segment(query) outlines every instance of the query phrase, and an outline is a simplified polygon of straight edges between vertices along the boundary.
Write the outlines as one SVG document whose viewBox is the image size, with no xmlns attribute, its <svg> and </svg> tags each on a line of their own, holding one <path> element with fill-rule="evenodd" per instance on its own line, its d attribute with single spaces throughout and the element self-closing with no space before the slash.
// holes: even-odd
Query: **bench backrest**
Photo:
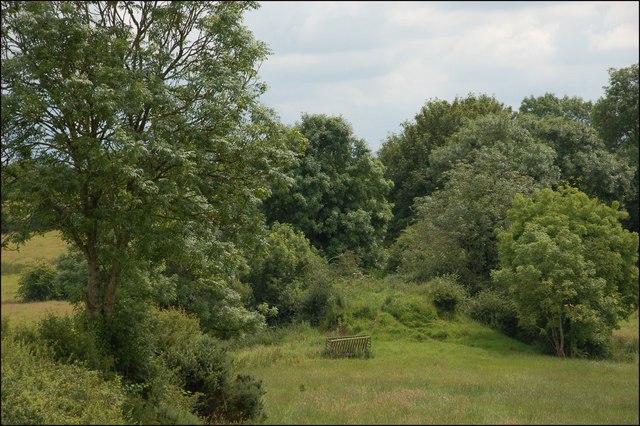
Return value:
<svg viewBox="0 0 640 426">
<path fill-rule="evenodd" d="M 364 355 L 369 355 L 371 348 L 371 337 L 367 335 L 363 336 L 355 336 L 333 337 L 327 337 L 326 344 L 326 353 L 330 355 L 336 355 L 353 356 L 361 354 Z"/>
</svg>

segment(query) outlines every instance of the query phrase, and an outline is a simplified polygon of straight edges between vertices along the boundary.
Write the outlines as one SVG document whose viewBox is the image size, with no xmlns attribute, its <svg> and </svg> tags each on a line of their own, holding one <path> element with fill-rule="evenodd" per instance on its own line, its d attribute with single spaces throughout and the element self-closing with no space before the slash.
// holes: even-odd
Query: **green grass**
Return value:
<svg viewBox="0 0 640 426">
<path fill-rule="evenodd" d="M 49 232 L 40 236 L 35 236 L 24 245 L 17 248 L 13 246 L 2 250 L 1 300 L 2 306 L 2 316 L 8 318 L 14 323 L 27 322 L 35 322 L 45 317 L 48 313 L 65 314 L 72 312 L 72 307 L 69 303 L 62 301 L 54 301 L 27 303 L 21 303 L 16 297 L 20 275 L 31 265 L 41 262 L 52 262 L 67 250 L 67 245 L 60 237 L 58 232 Z"/>
<path fill-rule="evenodd" d="M 638 362 L 623 363 L 560 359 L 517 350 L 503 351 L 485 347 L 483 333 L 467 337 L 467 344 L 427 339 L 421 342 L 401 336 L 397 339 L 378 339 L 373 335 L 373 357 L 369 359 L 329 359 L 319 356 L 324 344 L 324 335 L 310 329 L 293 329 L 292 334 L 297 336 L 278 345 L 262 345 L 237 351 L 234 355 L 238 368 L 263 380 L 267 424 L 549 424 L 557 423 L 638 424 Z M 468 345 L 476 338 L 476 346 Z"/>
<path fill-rule="evenodd" d="M 270 342 L 235 350 L 233 354 L 238 370 L 261 378 L 266 393 L 264 400 L 268 424 L 639 424 L 638 352 L 624 362 L 563 359 L 538 354 L 529 346 L 505 336 L 485 326 L 458 315 L 445 319 L 439 317 L 429 304 L 428 288 L 399 282 L 392 277 L 384 280 L 364 279 L 337 282 L 336 287 L 343 296 L 340 311 L 343 331 L 349 334 L 371 334 L 373 358 L 367 359 L 329 359 L 321 356 L 326 336 L 338 334 L 337 328 L 324 333 L 305 325 L 292 326 L 289 330 L 274 332 Z M 620 329 L 633 334 L 633 318 Z"/>
</svg>

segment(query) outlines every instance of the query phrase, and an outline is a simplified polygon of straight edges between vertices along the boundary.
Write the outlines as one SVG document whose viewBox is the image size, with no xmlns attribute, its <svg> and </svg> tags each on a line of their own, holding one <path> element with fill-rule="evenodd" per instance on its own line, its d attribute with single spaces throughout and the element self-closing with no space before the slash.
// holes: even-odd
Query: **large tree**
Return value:
<svg viewBox="0 0 640 426">
<path fill-rule="evenodd" d="M 413 120 L 405 122 L 401 133 L 390 136 L 384 143 L 379 152 L 379 157 L 386 168 L 385 177 L 393 181 L 394 185 L 388 198 L 393 204 L 393 218 L 389 226 L 388 240 L 392 240 L 410 223 L 413 216 L 412 206 L 415 198 L 431 194 L 436 188 L 435 180 L 440 177 L 431 169 L 430 155 L 433 150 L 444 145 L 448 138 L 463 127 L 467 122 L 481 116 L 511 110 L 492 97 L 470 94 L 466 98 L 456 97 L 451 103 L 445 100 L 435 99 L 428 100 Z"/>
<path fill-rule="evenodd" d="M 242 24 L 243 12 L 258 6 L 252 2 L 2 2 L 2 142 L 3 230 L 12 231 L 2 243 L 24 241 L 33 231 L 56 229 L 85 255 L 89 273 L 85 299 L 89 321 L 113 316 L 117 289 L 125 271 L 153 254 L 178 255 L 198 239 L 206 241 L 207 251 L 222 270 L 226 253 L 234 252 L 235 237 L 244 224 L 255 221 L 256 205 L 268 194 L 272 179 L 293 154 L 285 147 L 290 134 L 256 101 L 265 88 L 257 79 L 257 67 L 268 51 Z"/>
<path fill-rule="evenodd" d="M 532 114 L 520 114 L 517 121 L 534 136 L 554 149 L 556 153 L 556 158 L 555 162 L 561 171 L 560 179 L 571 184 L 592 197 L 596 197 L 605 202 L 619 201 L 625 209 L 630 207 L 625 202 L 634 196 L 637 187 L 634 183 L 634 176 L 635 170 L 626 159 L 608 150 L 593 127 L 581 121 L 551 114 L 538 117 Z"/>
<path fill-rule="evenodd" d="M 477 117 L 450 138 L 448 142 L 432 152 L 431 163 L 433 170 L 440 170 L 438 183 L 441 187 L 428 196 L 416 198 L 414 206 L 416 221 L 404 230 L 393 247 L 391 269 L 396 268 L 407 277 L 419 281 L 425 281 L 439 274 L 448 273 L 458 273 L 472 291 L 477 291 L 488 281 L 490 270 L 497 266 L 498 259 L 494 229 L 502 226 L 515 193 L 528 194 L 535 189 L 555 184 L 559 173 L 554 163 L 555 151 L 533 137 L 506 113 Z"/>
<path fill-rule="evenodd" d="M 558 356 L 575 355 L 592 352 L 603 345 L 613 329 L 638 306 L 638 235 L 623 229 L 619 221 L 628 215 L 619 209 L 618 201 L 608 206 L 572 187 L 563 187 L 556 191 L 546 188 L 535 193 L 531 198 L 517 197 L 508 213 L 508 228 L 498 234 L 501 269 L 492 273 L 496 283 L 508 289 L 516 304 L 519 318 L 522 325 L 536 329 L 546 336 Z"/>
<path fill-rule="evenodd" d="M 332 117 L 320 114 L 314 115 L 303 114 L 301 123 L 295 128 L 310 142 L 300 162 L 288 171 L 293 184 L 289 187 L 277 189 L 265 205 L 269 220 L 293 224 L 297 229 L 302 230 L 308 239 L 329 258 L 348 251 L 354 252 L 370 266 L 375 261 L 378 248 L 385 236 L 387 223 L 391 216 L 391 207 L 386 198 L 392 183 L 384 177 L 384 167 L 379 160 L 372 156 L 364 141 L 355 137 L 350 124 L 341 117 Z"/>
<path fill-rule="evenodd" d="M 640 109 L 639 105 L 640 93 L 640 73 L 638 63 L 625 68 L 609 70 L 609 85 L 604 87 L 606 93 L 595 103 L 592 115 L 594 125 L 607 146 L 612 151 L 628 162 L 631 167 L 635 170 L 634 189 L 629 197 L 624 200 L 624 206 L 631 214 L 625 224 L 631 230 L 638 231 L 640 224 L 638 191 L 640 187 L 639 182 L 640 155 L 639 151 L 640 143 Z"/>
</svg>

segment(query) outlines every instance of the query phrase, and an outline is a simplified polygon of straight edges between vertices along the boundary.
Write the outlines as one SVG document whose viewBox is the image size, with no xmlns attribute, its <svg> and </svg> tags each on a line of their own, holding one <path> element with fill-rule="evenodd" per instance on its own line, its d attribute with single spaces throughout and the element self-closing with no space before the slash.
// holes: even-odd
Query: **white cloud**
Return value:
<svg viewBox="0 0 640 426">
<path fill-rule="evenodd" d="M 352 123 L 357 136 L 365 138 L 374 151 L 389 132 L 398 132 L 403 121 L 413 118 L 427 99 L 436 97 L 448 100 L 473 92 L 494 95 L 500 101 L 517 108 L 524 97 L 549 92 L 595 100 L 608 82 L 607 69 L 625 67 L 638 62 L 638 2 L 267 2 L 246 17 L 246 22 L 257 38 L 267 43 L 275 53 L 261 66 L 260 75 L 270 87 L 262 101 L 275 108 L 286 123 L 294 124 L 303 112 L 342 115 Z"/>
</svg>

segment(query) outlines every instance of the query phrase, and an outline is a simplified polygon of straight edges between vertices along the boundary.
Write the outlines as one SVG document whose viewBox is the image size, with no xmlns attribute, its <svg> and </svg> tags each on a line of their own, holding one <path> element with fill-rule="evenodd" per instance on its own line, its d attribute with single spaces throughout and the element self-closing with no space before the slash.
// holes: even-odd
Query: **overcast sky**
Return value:
<svg viewBox="0 0 640 426">
<path fill-rule="evenodd" d="M 435 98 L 451 101 L 457 96 L 465 97 L 470 93 L 491 95 L 517 110 L 526 96 L 540 96 L 550 91 L 560 97 L 567 95 L 595 101 L 603 94 L 603 86 L 608 84 L 608 68 L 624 68 L 639 61 L 639 2 L 386 2 L 382 1 L 324 2 L 262 2 L 260 8 L 245 15 L 245 22 L 257 39 L 266 43 L 273 52 L 260 68 L 260 77 L 270 87 L 261 100 L 275 110 L 285 124 L 296 124 L 303 112 L 342 116 L 352 124 L 356 136 L 364 139 L 374 153 L 390 133 L 400 133 L 402 121 L 412 120 L 427 100 Z"/>
</svg>

